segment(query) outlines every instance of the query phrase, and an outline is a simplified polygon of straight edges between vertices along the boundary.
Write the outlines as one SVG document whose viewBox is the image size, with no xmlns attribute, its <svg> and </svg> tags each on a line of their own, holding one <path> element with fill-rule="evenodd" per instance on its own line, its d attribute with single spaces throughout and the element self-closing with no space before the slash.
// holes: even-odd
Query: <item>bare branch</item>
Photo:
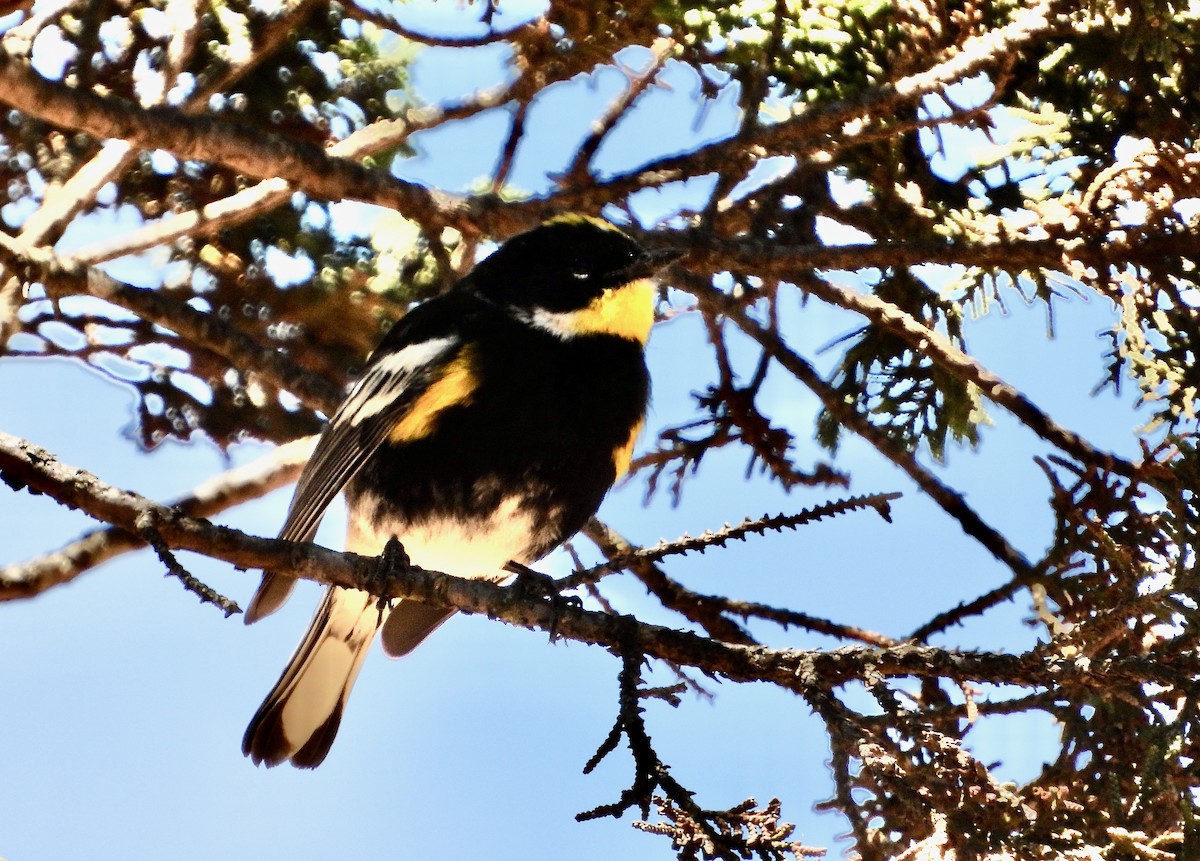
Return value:
<svg viewBox="0 0 1200 861">
<path fill-rule="evenodd" d="M 518 102 L 512 112 L 511 126 L 507 137 L 498 158 L 491 185 L 492 194 L 499 194 L 503 189 L 513 166 L 519 144 L 525 133 L 525 125 L 530 101 L 522 99 Z"/>
<path fill-rule="evenodd" d="M 97 137 L 121 139 L 143 149 L 163 148 L 184 159 L 215 161 L 259 179 L 279 177 L 327 200 L 355 199 L 388 207 L 427 223 L 444 224 L 462 220 L 466 213 L 462 204 L 419 185 L 398 180 L 385 169 L 368 168 L 349 160 L 327 156 L 320 148 L 213 116 L 191 116 L 165 108 L 140 108 L 109 97 L 73 90 L 47 81 L 19 61 L 0 54 L 0 100 L 28 114 L 72 130 L 85 131 Z"/>
<path fill-rule="evenodd" d="M 652 56 L 645 70 L 641 72 L 633 72 L 621 69 L 628 79 L 628 85 L 593 123 L 591 131 L 578 148 L 574 159 L 566 171 L 556 178 L 560 185 L 574 185 L 586 183 L 590 178 L 589 168 L 592 160 L 604 140 L 625 114 L 653 84 L 675 45 L 674 39 L 660 38 L 650 48 Z"/>
<path fill-rule="evenodd" d="M 135 153 L 131 145 L 123 140 L 106 140 L 96 154 L 63 184 L 49 188 L 40 206 L 22 224 L 19 238 L 32 245 L 49 244 L 50 237 L 93 200 L 103 186 L 120 175 L 131 162 Z M 234 82 L 261 62 L 294 28 L 294 24 L 308 14 L 316 0 L 299 0 L 293 7 L 265 24 L 259 32 L 259 50 L 252 53 L 242 62 L 212 73 L 180 109 L 186 113 L 196 113 L 207 108 L 209 96 Z M 194 48 L 197 29 L 196 6 L 192 0 L 186 0 L 170 10 L 177 28 L 168 45 L 166 75 L 169 84 L 174 82 Z M 11 279 L 0 287 L 0 349 L 6 342 L 18 304 L 17 298 L 21 285 L 17 279 Z M 97 262 L 105 257 L 91 259 L 79 256 L 84 262 Z"/>
<path fill-rule="evenodd" d="M 144 547 L 145 543 L 133 534 L 113 527 L 95 530 L 52 552 L 25 562 L 0 567 L 0 601 L 31 597 L 54 587 L 71 581 L 80 575 L 120 555 Z M 316 438 L 310 437 L 279 446 L 254 462 L 231 469 L 202 483 L 189 494 L 173 503 L 171 507 L 194 517 L 209 517 L 247 501 L 259 498 L 294 481 L 310 454 Z"/>
<path fill-rule="evenodd" d="M 610 559 L 620 556 L 630 561 L 622 567 L 629 569 L 663 605 L 699 625 L 713 638 L 721 641 L 749 645 L 757 643 L 745 629 L 722 615 L 721 608 L 671 578 L 650 560 L 639 558 L 628 541 L 617 532 L 596 518 L 592 518 L 582 531 Z"/>
<path fill-rule="evenodd" d="M 112 180 L 131 160 L 133 151 L 127 142 L 116 140 L 108 140 L 102 145 L 99 151 L 64 183 L 48 189 L 41 206 L 22 223 L 19 237 L 24 241 L 34 244 L 42 244 L 86 205 L 104 184 Z"/>
<path fill-rule="evenodd" d="M 188 236 L 198 237 L 215 235 L 223 229 L 244 223 L 279 206 L 289 200 L 294 191 L 293 185 L 280 178 L 267 179 L 196 210 L 173 214 L 126 234 L 105 240 L 100 240 L 71 252 L 65 259 L 92 264 L 138 252 Z M 356 159 L 399 146 L 413 134 L 454 120 L 463 119 L 505 103 L 511 98 L 512 86 L 489 88 L 463 104 L 447 107 L 424 107 L 411 109 L 402 118 L 374 123 L 329 146 L 326 151 L 331 157 Z"/>
<path fill-rule="evenodd" d="M 153 512 L 148 512 L 139 518 L 139 534 L 152 548 L 159 559 L 167 570 L 167 574 L 180 580 L 186 589 L 199 597 L 201 602 L 212 604 L 222 611 L 226 618 L 242 612 L 239 606 L 233 601 L 217 592 L 196 578 L 181 564 L 161 537 L 155 528 Z"/>
<path fill-rule="evenodd" d="M 41 244 L 92 200 L 101 187 L 121 173 L 135 154 L 129 144 L 121 140 L 109 140 L 104 143 L 98 153 L 63 185 L 51 188 L 39 208 L 22 225 L 19 237 L 30 244 Z M 233 64 L 221 74 L 216 74 L 190 96 L 180 108 L 184 113 L 193 114 L 206 110 L 208 97 L 235 82 L 271 54 L 275 47 L 293 31 L 298 20 L 308 14 L 316 0 L 301 0 L 260 28 L 257 49 L 244 62 Z M 197 21 L 195 3 L 189 0 L 170 11 L 176 28 L 166 52 L 168 64 L 164 70 L 169 86 L 184 67 L 194 45 Z"/>
<path fill-rule="evenodd" d="M 457 36 L 453 37 L 437 36 L 417 31 L 403 25 L 391 16 L 379 10 L 366 7 L 358 2 L 350 2 L 347 7 L 347 14 L 358 20 L 371 22 L 383 29 L 392 31 L 410 41 L 431 46 L 461 48 L 479 47 L 505 41 L 519 41 L 532 36 L 545 37 L 548 32 L 548 20 L 543 16 L 505 31 L 494 31 L 478 36 Z"/>
<path fill-rule="evenodd" d="M 1151 649 L 1140 655 L 1078 661 L 1057 654 L 1053 643 L 1020 655 L 991 652 L 963 652 L 905 643 L 888 649 L 846 648 L 830 651 L 770 648 L 730 644 L 620 616 L 582 609 L 481 580 L 469 580 L 396 563 L 381 577 L 379 559 L 335 552 L 316 545 L 259 538 L 190 517 L 131 492 L 111 487 L 89 472 L 59 463 L 49 451 L 0 431 L 0 477 L 13 489 L 26 487 L 127 531 L 137 531 L 139 518 L 150 514 L 162 539 L 170 548 L 189 550 L 244 568 L 267 568 L 317 582 L 367 590 L 386 598 L 409 598 L 497 618 L 514 625 L 555 633 L 559 637 L 621 650 L 637 649 L 646 655 L 721 675 L 734 682 L 768 682 L 802 695 L 817 695 L 854 679 L 895 677 L 940 678 L 959 682 L 990 683 L 1029 687 L 1079 687 L 1118 694 L 1122 686 L 1140 686 L 1148 682 L 1188 689 L 1200 671 L 1200 655 Z"/>
<path fill-rule="evenodd" d="M 42 277 L 51 296 L 63 292 L 89 294 L 127 309 L 141 317 L 173 330 L 196 344 L 220 354 L 236 366 L 252 369 L 273 381 L 278 387 L 291 392 L 313 409 L 331 414 L 342 400 L 342 390 L 323 378 L 296 366 L 279 351 L 263 347 L 249 337 L 211 315 L 203 313 L 159 291 L 139 288 L 120 282 L 98 269 L 84 267 L 59 257 L 49 248 L 29 246 L 0 232 L 0 258 L 5 258 L 10 270 L 30 270 L 30 280 Z"/>
<path fill-rule="evenodd" d="M 610 570 L 629 569 L 663 605 L 701 626 L 710 636 L 723 641 L 749 645 L 757 642 L 746 629 L 728 618 L 727 614 L 741 616 L 744 621 L 752 617 L 770 621 L 785 627 L 794 626 L 835 638 L 885 646 L 894 645 L 896 641 L 886 636 L 857 626 L 842 624 L 810 614 L 753 602 L 695 592 L 665 574 L 654 562 L 667 555 L 704 549 L 715 544 L 721 547 L 732 537 L 770 528 L 795 528 L 802 523 L 812 522 L 832 513 L 853 510 L 856 500 L 816 508 L 790 518 L 765 518 L 760 521 L 747 521 L 740 526 L 692 539 L 660 544 L 651 548 L 637 549 L 611 527 L 594 518 L 582 530 L 610 560 L 606 564 L 555 581 L 558 592 L 581 582 L 590 585 L 595 578 Z M 885 508 L 888 500 L 900 494 L 879 494 L 874 503 Z"/>
<path fill-rule="evenodd" d="M 718 530 L 707 530 L 699 536 L 686 535 L 673 541 L 661 541 L 653 546 L 633 549 L 614 556 L 604 563 L 557 580 L 559 590 L 573 588 L 586 582 L 593 582 L 609 573 L 622 569 L 636 562 L 656 562 L 673 555 L 680 555 L 692 552 L 703 552 L 712 547 L 723 547 L 731 540 L 743 541 L 750 535 L 762 535 L 769 531 L 795 530 L 799 526 L 863 508 L 872 508 L 885 519 L 890 521 L 890 502 L 901 497 L 901 493 L 893 492 L 854 497 L 814 506 L 790 515 L 763 516 L 759 518 L 747 518 L 735 526 L 726 525 Z M 604 535 L 608 527 L 594 518 L 585 528 L 585 534 L 594 539 Z"/>
<path fill-rule="evenodd" d="M 1026 558 L 997 531 L 985 522 L 966 502 L 963 497 L 918 463 L 914 455 L 892 440 L 843 401 L 822 378 L 809 362 L 789 348 L 778 334 L 764 328 L 750 317 L 746 309 L 739 303 L 732 301 L 705 281 L 690 279 L 685 288 L 705 301 L 713 303 L 747 334 L 760 344 L 783 367 L 817 395 L 825 407 L 842 425 L 861 437 L 908 474 L 922 490 L 959 523 L 965 533 L 979 541 L 989 552 L 1021 578 L 1033 576 L 1033 568 Z"/>
<path fill-rule="evenodd" d="M 1079 435 L 1058 424 L 1020 392 L 953 344 L 949 339 L 925 325 L 889 302 L 822 279 L 805 279 L 802 289 L 830 303 L 861 314 L 901 339 L 913 349 L 979 389 L 982 394 L 1009 411 L 1037 435 L 1084 463 L 1136 479 L 1144 477 L 1148 471 L 1162 473 L 1159 465 L 1152 462 L 1136 465 L 1114 455 L 1097 449 Z M 769 274 L 787 278 L 788 269 L 771 265 L 772 251 L 760 256 L 755 256 L 752 266 L 732 255 L 720 255 L 721 267 L 762 275 Z M 860 259 L 853 268 L 867 265 Z M 897 265 L 894 260 L 887 265 Z"/>
</svg>

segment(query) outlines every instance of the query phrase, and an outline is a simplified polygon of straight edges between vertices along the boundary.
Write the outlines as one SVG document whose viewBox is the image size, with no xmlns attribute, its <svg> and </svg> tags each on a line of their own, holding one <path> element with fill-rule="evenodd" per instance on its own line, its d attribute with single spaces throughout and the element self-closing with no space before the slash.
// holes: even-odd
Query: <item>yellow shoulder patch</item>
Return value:
<svg viewBox="0 0 1200 861">
<path fill-rule="evenodd" d="M 446 366 L 439 377 L 417 398 L 410 408 L 395 424 L 388 436 L 389 440 L 394 443 L 408 442 L 423 438 L 431 434 L 441 413 L 451 407 L 470 404 L 479 379 L 474 369 L 475 361 L 474 350 L 469 346 L 463 348 Z"/>
<path fill-rule="evenodd" d="M 615 480 L 619 480 L 628 472 L 636 442 L 644 426 L 645 421 L 643 417 L 633 427 L 626 442 L 614 450 L 613 459 L 615 470 Z"/>
</svg>

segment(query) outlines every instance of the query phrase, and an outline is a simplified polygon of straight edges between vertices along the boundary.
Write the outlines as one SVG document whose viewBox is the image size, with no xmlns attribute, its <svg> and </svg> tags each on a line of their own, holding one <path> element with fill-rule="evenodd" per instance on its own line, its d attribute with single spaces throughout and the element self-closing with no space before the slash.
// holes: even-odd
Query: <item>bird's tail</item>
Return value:
<svg viewBox="0 0 1200 861">
<path fill-rule="evenodd" d="M 378 607 L 377 599 L 365 591 L 329 587 L 302 641 L 278 681 L 253 718 L 243 738 L 243 752 L 257 764 L 277 765 L 288 759 L 299 768 L 314 768 L 324 760 L 335 738 L 345 704 L 371 642 L 387 614 L 386 610 Z"/>
</svg>

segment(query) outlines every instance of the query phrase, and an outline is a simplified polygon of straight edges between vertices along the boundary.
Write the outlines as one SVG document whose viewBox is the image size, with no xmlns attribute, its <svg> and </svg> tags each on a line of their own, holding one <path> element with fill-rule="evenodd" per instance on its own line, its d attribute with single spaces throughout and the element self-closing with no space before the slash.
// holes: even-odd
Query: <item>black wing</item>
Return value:
<svg viewBox="0 0 1200 861">
<path fill-rule="evenodd" d="M 460 354 L 465 342 L 462 331 L 478 312 L 480 301 L 472 296 L 454 292 L 414 308 L 390 330 L 372 356 L 362 375 L 327 425 L 299 479 L 280 538 L 297 541 L 310 541 L 330 503 L 356 474 L 425 391 Z M 289 595 L 295 579 L 267 571 L 246 612 L 245 621 L 248 625 L 279 608 Z"/>
</svg>

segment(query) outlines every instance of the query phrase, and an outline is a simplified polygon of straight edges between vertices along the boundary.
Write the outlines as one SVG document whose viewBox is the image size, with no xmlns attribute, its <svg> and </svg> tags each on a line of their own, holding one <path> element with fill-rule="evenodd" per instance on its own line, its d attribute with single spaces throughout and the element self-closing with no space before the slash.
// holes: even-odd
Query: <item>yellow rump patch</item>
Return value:
<svg viewBox="0 0 1200 861">
<path fill-rule="evenodd" d="M 644 426 L 644 419 L 641 419 L 634 425 L 626 442 L 614 450 L 613 459 L 615 470 L 615 480 L 619 480 L 628 472 L 636 442 Z"/>
<path fill-rule="evenodd" d="M 416 400 L 402 418 L 397 421 L 388 436 L 389 440 L 394 443 L 410 442 L 432 434 L 440 413 L 451 407 L 470 403 L 478 380 L 473 368 L 475 359 L 474 352 L 470 347 L 464 347 L 445 368 L 442 373 Z"/>
<path fill-rule="evenodd" d="M 572 335 L 603 334 L 612 335 L 636 341 L 644 345 L 647 341 L 654 321 L 654 310 L 656 287 L 650 278 L 636 280 L 624 285 L 606 290 L 586 307 L 578 311 L 563 315 L 562 326 Z"/>
</svg>

